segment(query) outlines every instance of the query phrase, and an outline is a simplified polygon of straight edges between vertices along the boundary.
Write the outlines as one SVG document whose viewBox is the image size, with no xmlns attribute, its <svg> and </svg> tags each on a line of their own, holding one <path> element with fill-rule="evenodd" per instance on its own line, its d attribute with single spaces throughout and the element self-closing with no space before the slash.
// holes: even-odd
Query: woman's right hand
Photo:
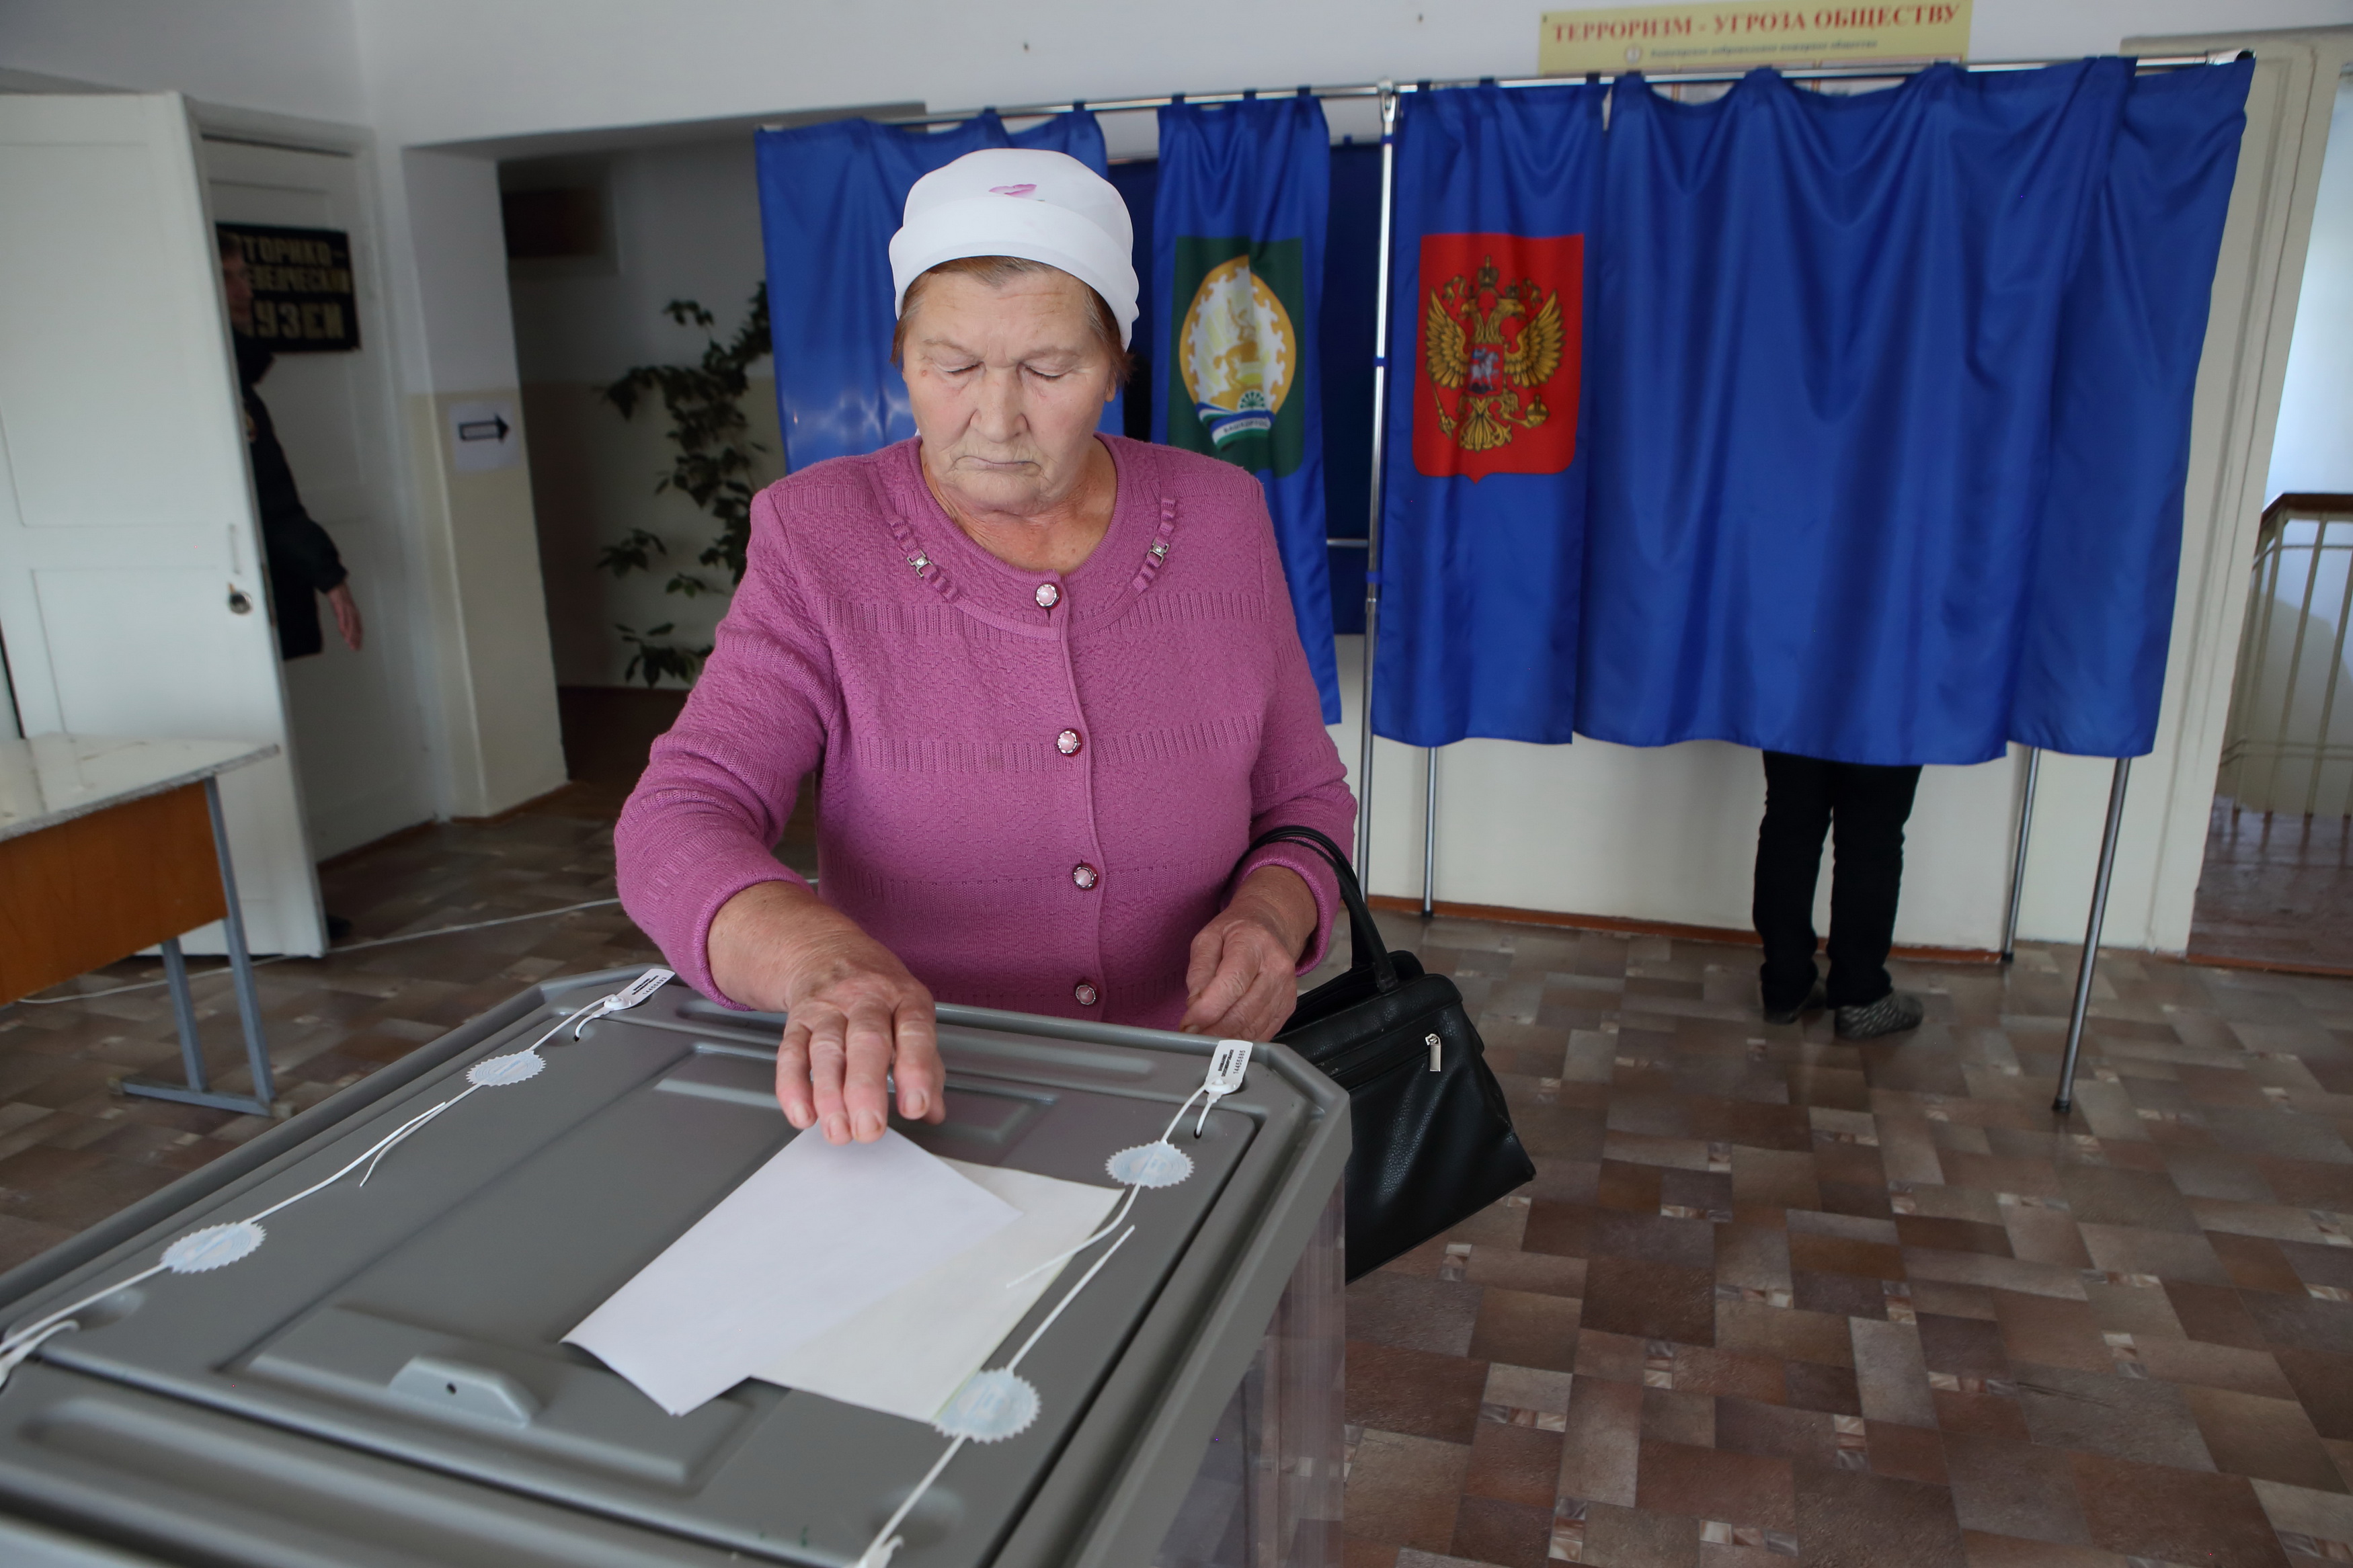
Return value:
<svg viewBox="0 0 2353 1568">
<path fill-rule="evenodd" d="M 708 931 L 707 955 L 714 979 L 728 998 L 749 1007 L 786 1012 L 788 1021 L 779 1047 L 776 1088 L 779 1104 L 796 1129 L 821 1128 L 829 1143 L 872 1142 L 886 1130 L 892 1081 L 902 1118 L 937 1122 L 944 1118 L 944 1073 L 937 1050 L 934 999 L 890 951 L 798 883 L 774 881 L 748 887 L 723 905 Z"/>
</svg>

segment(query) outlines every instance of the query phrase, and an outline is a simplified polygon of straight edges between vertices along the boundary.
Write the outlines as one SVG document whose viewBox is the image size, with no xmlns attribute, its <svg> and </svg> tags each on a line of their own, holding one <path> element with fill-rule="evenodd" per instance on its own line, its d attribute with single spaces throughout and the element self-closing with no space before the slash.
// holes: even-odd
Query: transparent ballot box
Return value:
<svg viewBox="0 0 2353 1568">
<path fill-rule="evenodd" d="M 545 1046 L 542 1068 L 511 1065 L 549 1026 L 633 978 L 625 971 L 538 985 L 1 1279 L 0 1482 L 0 1563 L 33 1568 L 167 1563 L 363 1568 L 617 1568 L 757 1563 L 850 1568 L 898 1515 L 891 1568 L 1337 1566 L 1341 1446 L 1341 1175 L 1349 1139 L 1345 1096 L 1282 1047 L 1259 1047 L 1243 1085 L 1174 1135 L 1193 1165 L 1186 1180 L 1136 1193 L 1122 1245 L 1082 1253 L 1011 1335 L 1016 1345 L 1047 1324 L 1018 1369 L 1037 1393 L 1037 1418 L 1010 1438 L 947 1447 L 933 1426 L 752 1380 L 675 1417 L 564 1336 L 772 1156 L 792 1135 L 772 1098 L 778 1018 L 717 1008 L 677 984 Z M 1212 1042 L 1168 1034 L 943 1005 L 948 1120 L 899 1130 L 938 1156 L 1110 1187 L 1109 1155 L 1157 1139 L 1208 1070 Z M 320 1183 L 412 1121 L 369 1176 Z M 423 1116 L 485 1078 L 498 1086 Z"/>
</svg>

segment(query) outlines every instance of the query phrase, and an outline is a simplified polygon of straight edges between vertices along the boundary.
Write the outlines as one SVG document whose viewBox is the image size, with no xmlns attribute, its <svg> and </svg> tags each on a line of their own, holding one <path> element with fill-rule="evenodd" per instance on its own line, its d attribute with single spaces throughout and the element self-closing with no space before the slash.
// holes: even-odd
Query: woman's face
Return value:
<svg viewBox="0 0 2353 1568">
<path fill-rule="evenodd" d="M 961 510 L 1029 516 L 1050 510 L 1071 497 L 1087 473 L 1102 409 L 1114 391 L 1113 359 L 1093 329 L 1089 289 L 1066 272 L 1050 270 L 1018 275 L 999 288 L 955 272 L 931 276 L 925 283 L 904 337 L 903 369 L 928 473 Z"/>
</svg>

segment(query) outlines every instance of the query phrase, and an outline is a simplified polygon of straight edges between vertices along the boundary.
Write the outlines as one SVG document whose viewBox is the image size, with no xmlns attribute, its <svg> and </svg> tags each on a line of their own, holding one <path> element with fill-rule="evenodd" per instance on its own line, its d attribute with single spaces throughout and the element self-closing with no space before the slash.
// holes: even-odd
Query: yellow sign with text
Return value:
<svg viewBox="0 0 2353 1568">
<path fill-rule="evenodd" d="M 1546 75 L 1617 74 L 1636 70 L 1656 74 L 1774 64 L 1815 64 L 1964 58 L 1968 47 L 1971 0 L 1907 0 L 1899 4 L 1800 4 L 1772 0 L 1725 0 L 1721 3 L 1557 11 L 1541 16 L 1539 70 Z"/>
</svg>

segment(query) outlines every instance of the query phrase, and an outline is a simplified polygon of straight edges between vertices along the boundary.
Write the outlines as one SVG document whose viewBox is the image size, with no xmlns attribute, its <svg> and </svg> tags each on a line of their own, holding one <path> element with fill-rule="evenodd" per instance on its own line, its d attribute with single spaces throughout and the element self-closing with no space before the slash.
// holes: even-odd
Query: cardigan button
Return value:
<svg viewBox="0 0 2353 1568">
<path fill-rule="evenodd" d="M 1053 583 L 1043 583 L 1037 587 L 1034 596 L 1036 604 L 1042 609 L 1052 609 L 1061 599 L 1061 590 Z"/>
<path fill-rule="evenodd" d="M 1101 998 L 1097 987 L 1088 981 L 1080 980 L 1073 988 L 1073 996 L 1080 1005 L 1090 1007 L 1094 1006 Z"/>
<path fill-rule="evenodd" d="M 1082 890 L 1090 890 L 1096 887 L 1100 879 L 1100 872 L 1089 863 L 1082 862 L 1073 867 L 1071 875 L 1074 884 Z"/>
<path fill-rule="evenodd" d="M 1056 738 L 1056 748 L 1065 757 L 1077 755 L 1082 748 L 1082 738 L 1075 729 L 1063 729 Z"/>
</svg>

